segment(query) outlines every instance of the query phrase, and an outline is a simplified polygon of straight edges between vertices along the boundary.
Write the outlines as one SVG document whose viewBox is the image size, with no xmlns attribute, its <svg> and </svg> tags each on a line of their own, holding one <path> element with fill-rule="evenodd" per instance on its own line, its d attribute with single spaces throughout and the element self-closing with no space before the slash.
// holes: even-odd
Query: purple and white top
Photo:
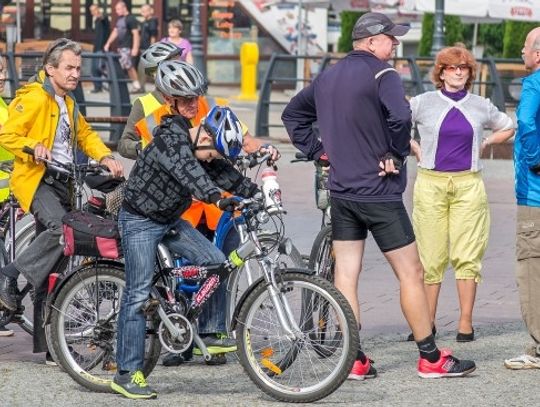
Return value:
<svg viewBox="0 0 540 407">
<path fill-rule="evenodd" d="M 419 166 L 426 169 L 449 172 L 465 171 L 469 170 L 475 172 L 481 170 L 480 160 L 481 146 L 485 127 L 489 128 L 495 132 L 510 129 L 515 127 L 511 118 L 501 111 L 486 98 L 469 93 L 465 90 L 453 93 L 442 90 L 429 92 L 416 96 L 411 99 L 412 120 L 417 126 L 420 136 L 422 156 Z"/>
</svg>

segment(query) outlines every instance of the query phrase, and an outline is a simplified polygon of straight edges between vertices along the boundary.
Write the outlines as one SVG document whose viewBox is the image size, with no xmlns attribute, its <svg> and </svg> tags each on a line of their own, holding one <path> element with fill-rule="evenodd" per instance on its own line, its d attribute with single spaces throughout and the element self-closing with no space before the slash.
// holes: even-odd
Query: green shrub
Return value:
<svg viewBox="0 0 540 407">
<path fill-rule="evenodd" d="M 538 26 L 538 23 L 513 21 L 507 21 L 505 25 L 503 45 L 503 58 L 519 58 L 521 55 L 521 51 L 526 37 L 529 31 Z"/>
<path fill-rule="evenodd" d="M 469 42 L 468 34 L 472 31 L 467 25 L 463 24 L 458 16 L 445 15 L 444 20 L 444 44 L 454 44 L 458 42 L 466 43 Z M 419 56 L 429 56 L 431 53 L 434 31 L 434 13 L 425 13 L 423 17 L 422 26 L 422 34 L 418 49 Z"/>
<path fill-rule="evenodd" d="M 338 41 L 338 52 L 346 53 L 352 50 L 352 43 L 351 36 L 352 30 L 356 22 L 361 15 L 365 13 L 362 12 L 344 11 L 340 13 L 341 23 L 341 35 Z"/>
</svg>

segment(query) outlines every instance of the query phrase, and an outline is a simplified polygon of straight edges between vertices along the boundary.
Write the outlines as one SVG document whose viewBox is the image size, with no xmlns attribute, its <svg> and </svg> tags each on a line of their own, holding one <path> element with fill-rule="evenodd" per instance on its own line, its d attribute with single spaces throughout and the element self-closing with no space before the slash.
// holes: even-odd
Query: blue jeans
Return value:
<svg viewBox="0 0 540 407">
<path fill-rule="evenodd" d="M 117 362 L 119 370 L 128 371 L 142 370 L 144 359 L 146 324 L 142 308 L 149 297 L 155 266 L 157 244 L 162 241 L 174 252 L 184 257 L 194 264 L 200 265 L 221 263 L 225 261 L 225 255 L 187 222 L 180 219 L 169 224 L 161 224 L 144 217 L 130 213 L 121 208 L 118 223 L 121 236 L 125 262 L 126 286 L 123 294 L 118 322 L 117 353 Z M 226 284 L 222 284 L 203 307 L 212 309 L 207 319 L 203 318 L 199 319 L 199 332 L 206 333 L 225 332 L 226 304 Z M 173 236 L 164 237 L 170 229 L 175 229 L 177 233 Z"/>
</svg>

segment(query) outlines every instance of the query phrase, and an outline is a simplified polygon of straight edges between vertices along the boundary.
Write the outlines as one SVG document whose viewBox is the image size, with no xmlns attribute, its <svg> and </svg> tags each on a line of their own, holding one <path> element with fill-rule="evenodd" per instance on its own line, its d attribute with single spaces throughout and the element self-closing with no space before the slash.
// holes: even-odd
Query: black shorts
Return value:
<svg viewBox="0 0 540 407">
<path fill-rule="evenodd" d="M 371 232 L 378 246 L 383 253 L 406 246 L 415 241 L 413 228 L 403 202 L 384 202 L 374 203 L 358 202 L 331 197 L 332 240 L 350 241 L 366 239 L 368 230 Z"/>
</svg>

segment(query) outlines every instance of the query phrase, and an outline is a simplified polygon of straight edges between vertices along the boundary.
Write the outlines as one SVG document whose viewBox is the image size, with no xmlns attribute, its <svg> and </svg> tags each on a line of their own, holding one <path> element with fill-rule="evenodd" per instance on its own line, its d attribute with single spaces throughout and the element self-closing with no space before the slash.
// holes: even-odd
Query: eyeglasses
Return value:
<svg viewBox="0 0 540 407">
<path fill-rule="evenodd" d="M 445 65 L 443 69 L 448 71 L 450 72 L 454 72 L 458 70 L 458 69 L 461 71 L 469 70 L 470 69 L 469 65 L 465 64 L 460 64 L 458 65 Z"/>
</svg>

